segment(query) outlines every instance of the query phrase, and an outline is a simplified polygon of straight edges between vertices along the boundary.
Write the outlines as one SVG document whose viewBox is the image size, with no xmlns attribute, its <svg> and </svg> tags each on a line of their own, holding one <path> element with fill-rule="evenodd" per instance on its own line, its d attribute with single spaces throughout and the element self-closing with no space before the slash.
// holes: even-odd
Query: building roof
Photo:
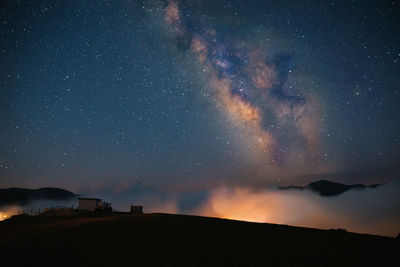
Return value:
<svg viewBox="0 0 400 267">
<path fill-rule="evenodd" d="M 101 201 L 101 199 L 97 198 L 77 198 L 80 200 L 96 200 Z"/>
</svg>

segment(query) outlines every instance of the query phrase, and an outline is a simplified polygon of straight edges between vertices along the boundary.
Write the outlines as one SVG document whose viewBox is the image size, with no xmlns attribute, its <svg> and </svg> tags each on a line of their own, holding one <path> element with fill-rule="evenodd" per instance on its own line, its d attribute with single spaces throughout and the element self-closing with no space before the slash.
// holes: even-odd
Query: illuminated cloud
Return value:
<svg viewBox="0 0 400 267">
<path fill-rule="evenodd" d="M 214 190 L 206 201 L 191 213 L 208 216 L 256 222 L 263 222 L 294 225 L 326 229 L 337 228 L 343 228 L 349 231 L 394 236 L 398 235 L 400 219 L 398 212 L 400 201 L 398 196 L 399 182 L 395 180 L 388 185 L 373 189 L 352 190 L 336 197 L 322 197 L 306 190 L 300 191 L 282 191 L 269 189 L 258 191 L 243 187 L 230 188 L 222 187 Z M 375 203 L 370 206 L 364 203 Z"/>
</svg>

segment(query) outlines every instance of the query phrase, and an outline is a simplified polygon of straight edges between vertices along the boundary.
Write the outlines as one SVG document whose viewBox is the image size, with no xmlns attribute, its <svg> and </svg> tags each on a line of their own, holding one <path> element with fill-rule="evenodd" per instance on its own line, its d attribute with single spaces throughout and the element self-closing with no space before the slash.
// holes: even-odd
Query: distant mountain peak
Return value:
<svg viewBox="0 0 400 267">
<path fill-rule="evenodd" d="M 347 185 L 327 180 L 321 180 L 310 183 L 306 186 L 302 187 L 303 186 L 296 186 L 278 187 L 283 190 L 292 189 L 301 189 L 299 190 L 307 189 L 319 194 L 319 195 L 324 196 L 334 196 L 339 195 L 349 190 L 356 189 L 374 188 L 379 186 L 383 184 L 377 184 L 369 185 L 357 184 Z"/>
<path fill-rule="evenodd" d="M 12 187 L 14 188 L 0 189 L 0 206 L 17 205 L 22 206 L 30 204 L 32 202 L 39 200 L 55 200 L 57 201 L 68 200 L 78 196 L 77 195 L 69 191 L 63 189 L 51 187 L 47 187 L 38 189 L 34 189 L 18 188 Z"/>
</svg>

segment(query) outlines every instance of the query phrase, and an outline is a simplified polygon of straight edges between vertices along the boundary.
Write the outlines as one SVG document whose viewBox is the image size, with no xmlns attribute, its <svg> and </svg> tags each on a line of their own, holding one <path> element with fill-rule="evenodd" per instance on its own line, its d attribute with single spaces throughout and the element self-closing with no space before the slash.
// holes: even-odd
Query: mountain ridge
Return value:
<svg viewBox="0 0 400 267">
<path fill-rule="evenodd" d="M 4 206 L 15 205 L 23 206 L 39 200 L 68 200 L 78 196 L 76 194 L 64 189 L 52 187 L 45 187 L 37 189 L 30 189 L 24 188 L 12 187 L 10 188 L 0 189 L 0 207 Z"/>
<path fill-rule="evenodd" d="M 350 190 L 362 190 L 366 188 L 375 188 L 379 186 L 384 185 L 384 183 L 380 184 L 373 184 L 369 185 L 359 184 L 352 184 L 348 185 L 330 181 L 328 180 L 320 180 L 318 181 L 312 182 L 305 186 L 293 186 L 279 187 L 279 189 L 284 190 L 290 190 L 294 189 L 298 190 L 302 190 L 306 189 L 325 197 L 336 196 Z"/>
</svg>

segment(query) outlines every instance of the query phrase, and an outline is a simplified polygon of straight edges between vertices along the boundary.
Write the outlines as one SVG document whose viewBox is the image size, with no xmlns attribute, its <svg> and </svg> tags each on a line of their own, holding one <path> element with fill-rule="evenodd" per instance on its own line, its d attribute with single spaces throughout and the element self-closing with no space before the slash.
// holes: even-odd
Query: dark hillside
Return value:
<svg viewBox="0 0 400 267">
<path fill-rule="evenodd" d="M 317 266 L 389 266 L 396 266 L 399 262 L 397 254 L 400 248 L 400 241 L 394 238 L 349 233 L 343 230 L 321 230 L 280 225 L 253 223 L 195 216 L 156 214 L 134 215 L 114 213 L 110 215 L 95 215 L 60 217 L 31 216 L 19 216 L 0 223 L 0 249 L 4 266 L 38 264 L 46 266 L 119 266 L 123 265 L 136 266 L 152 265 L 163 266 Z"/>
</svg>

